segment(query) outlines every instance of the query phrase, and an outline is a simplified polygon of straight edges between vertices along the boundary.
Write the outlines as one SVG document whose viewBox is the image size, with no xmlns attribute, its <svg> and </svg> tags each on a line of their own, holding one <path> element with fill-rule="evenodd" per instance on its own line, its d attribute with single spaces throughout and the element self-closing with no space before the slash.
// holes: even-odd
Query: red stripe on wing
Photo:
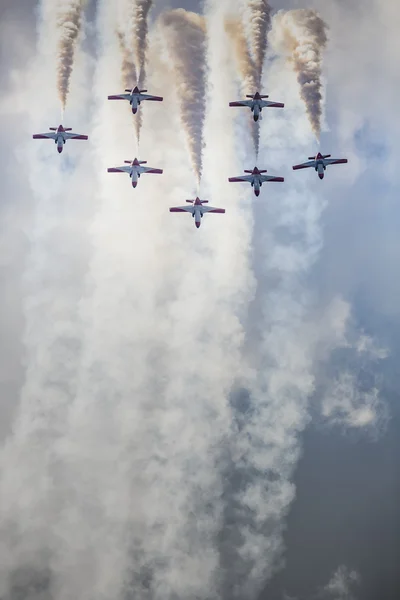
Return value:
<svg viewBox="0 0 400 600">
<path fill-rule="evenodd" d="M 173 207 L 168 210 L 171 212 L 189 212 L 181 208 Z"/>
<path fill-rule="evenodd" d="M 120 170 L 122 169 L 116 168 L 109 168 L 108 167 L 107 172 L 114 173 L 125 173 L 125 171 Z"/>
<path fill-rule="evenodd" d="M 149 173 L 158 174 L 162 174 L 163 172 L 163 170 L 161 169 L 151 169 L 145 172 Z"/>
<path fill-rule="evenodd" d="M 209 211 L 207 212 L 211 213 L 221 213 L 219 214 L 225 213 L 225 209 L 217 208 Z"/>
</svg>

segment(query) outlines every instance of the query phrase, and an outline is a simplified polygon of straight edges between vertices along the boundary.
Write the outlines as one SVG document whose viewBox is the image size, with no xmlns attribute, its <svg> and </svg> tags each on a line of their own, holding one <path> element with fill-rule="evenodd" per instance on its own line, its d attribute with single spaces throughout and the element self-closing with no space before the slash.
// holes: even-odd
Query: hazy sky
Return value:
<svg viewBox="0 0 400 600">
<path fill-rule="evenodd" d="M 400 129 L 397 107 L 400 5 L 392 0 L 277 1 L 272 10 L 317 9 L 327 26 L 328 41 L 323 63 L 324 110 L 320 151 L 349 159 L 349 164 L 329 168 L 322 182 L 311 169 L 293 173 L 291 167 L 319 149 L 307 120 L 295 75 L 283 55 L 281 31 L 274 21 L 262 80 L 271 99 L 286 102 L 282 114 L 272 110 L 262 119 L 259 166 L 286 178 L 284 184 L 264 186 L 257 200 L 245 184 L 228 184 L 226 179 L 254 166 L 254 152 L 244 111 L 230 112 L 226 104 L 243 93 L 234 54 L 223 25 L 225 16 L 238 16 L 245 0 L 205 2 L 209 36 L 206 77 L 210 89 L 207 108 L 200 102 L 191 124 L 204 120 L 203 178 L 200 191 L 213 205 L 227 208 L 226 215 L 206 216 L 198 232 L 187 215 L 169 215 L 168 206 L 179 205 L 196 192 L 186 144 L 187 136 L 176 86 L 203 66 L 172 50 L 170 32 L 157 25 L 158 14 L 178 7 L 203 13 L 203 2 L 153 2 L 146 87 L 165 96 L 163 105 L 145 107 L 139 153 L 151 166 L 164 168 L 163 179 L 145 175 L 134 192 L 123 175 L 107 175 L 106 169 L 134 156 L 137 148 L 128 107 L 104 99 L 121 88 L 120 56 L 114 30 L 130 25 L 123 15 L 129 0 L 90 2 L 76 53 L 64 124 L 89 135 L 89 142 L 69 142 L 60 157 L 51 142 L 32 141 L 32 135 L 60 122 L 55 53 L 57 40 L 52 3 L 3 0 L 0 6 L 0 155 L 1 159 L 0 246 L 1 250 L 0 349 L 0 520 L 0 598 L 157 598 L 263 598 L 267 600 L 395 600 L 399 599 L 400 511 L 399 371 L 400 331 L 398 140 Z M 202 41 L 202 27 L 188 20 L 188 39 Z"/>
</svg>

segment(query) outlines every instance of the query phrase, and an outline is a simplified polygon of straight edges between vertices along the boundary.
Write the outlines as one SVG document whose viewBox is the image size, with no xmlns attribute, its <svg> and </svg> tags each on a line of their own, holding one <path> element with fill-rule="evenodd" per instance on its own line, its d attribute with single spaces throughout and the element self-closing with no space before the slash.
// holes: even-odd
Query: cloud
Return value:
<svg viewBox="0 0 400 600">
<path fill-rule="evenodd" d="M 374 387 L 368 390 L 364 390 L 360 389 L 360 384 L 356 375 L 350 372 L 340 372 L 339 377 L 333 381 L 325 392 L 322 401 L 322 415 L 330 424 L 342 426 L 343 428 L 366 429 L 365 430 L 379 428 L 382 424 L 382 420 L 386 415 L 386 408 L 380 396 L 379 388 Z"/>
<path fill-rule="evenodd" d="M 327 598 L 334 600 L 354 600 L 353 590 L 360 582 L 360 576 L 356 571 L 348 569 L 345 565 L 340 565 L 337 569 L 328 583 L 323 589 Z"/>
</svg>

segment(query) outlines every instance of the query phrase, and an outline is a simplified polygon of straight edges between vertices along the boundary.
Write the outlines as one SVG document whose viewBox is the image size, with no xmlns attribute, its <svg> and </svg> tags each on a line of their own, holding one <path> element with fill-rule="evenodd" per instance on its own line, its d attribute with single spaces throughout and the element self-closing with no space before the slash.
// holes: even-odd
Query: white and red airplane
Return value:
<svg viewBox="0 0 400 600">
<path fill-rule="evenodd" d="M 259 118 L 262 119 L 262 109 L 266 107 L 277 107 L 282 108 L 284 107 L 284 103 L 268 101 L 264 100 L 264 98 L 268 98 L 268 95 L 261 95 L 257 92 L 253 95 L 246 95 L 246 98 L 250 98 L 250 100 L 237 101 L 228 103 L 230 107 L 243 107 L 241 106 L 250 107 L 253 114 L 254 121 L 258 121 Z"/>
<path fill-rule="evenodd" d="M 133 89 L 125 89 L 125 93 L 117 95 L 112 95 L 108 96 L 108 100 L 128 100 L 131 106 L 133 115 L 134 113 L 135 115 L 142 101 L 163 101 L 163 97 L 155 96 L 144 93 L 148 91 L 144 89 L 140 90 L 136 85 Z"/>
<path fill-rule="evenodd" d="M 318 175 L 321 180 L 324 178 L 324 171 L 326 170 L 326 166 L 336 164 L 343 164 L 349 161 L 346 159 L 330 159 L 331 155 L 322 155 L 319 151 L 315 157 L 308 157 L 310 161 L 291 167 L 295 170 L 307 168 L 314 168 Z"/>
<path fill-rule="evenodd" d="M 142 173 L 162 174 L 164 170 L 155 168 L 140 166 L 147 163 L 147 161 L 140 161 L 136 158 L 132 161 L 127 160 L 123 161 L 130 166 L 124 166 L 112 168 L 108 168 L 107 171 L 111 173 L 128 173 L 131 179 L 132 184 L 133 188 L 135 188 Z"/>
<path fill-rule="evenodd" d="M 52 139 L 56 142 L 58 152 L 61 153 L 64 145 L 68 139 L 88 140 L 88 136 L 74 133 L 69 133 L 73 130 L 70 128 L 65 128 L 60 124 L 58 128 L 54 127 L 49 127 L 51 133 L 34 134 L 32 139 Z"/>
<path fill-rule="evenodd" d="M 266 175 L 262 175 L 268 171 L 266 170 L 260 170 L 255 166 L 253 170 L 244 170 L 245 173 L 249 173 L 250 175 L 236 177 L 232 177 L 227 180 L 230 182 L 249 182 L 254 189 L 254 192 L 257 197 L 260 193 L 260 188 L 264 182 L 283 182 L 285 178 Z"/>
<path fill-rule="evenodd" d="M 185 200 L 192 205 L 190 206 L 171 207 L 169 212 L 187 212 L 191 213 L 194 218 L 196 227 L 199 228 L 201 224 L 201 219 L 205 213 L 225 213 L 225 209 L 210 207 L 212 206 L 203 206 L 203 204 L 208 203 L 208 200 L 200 200 L 197 196 L 195 200 Z"/>
</svg>

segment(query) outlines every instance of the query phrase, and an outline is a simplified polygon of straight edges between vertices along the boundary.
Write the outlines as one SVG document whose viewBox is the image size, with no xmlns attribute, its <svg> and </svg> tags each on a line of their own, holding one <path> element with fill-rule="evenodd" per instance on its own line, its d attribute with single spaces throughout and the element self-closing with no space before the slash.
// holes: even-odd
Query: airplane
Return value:
<svg viewBox="0 0 400 600">
<path fill-rule="evenodd" d="M 162 174 L 164 170 L 147 167 L 140 166 L 147 163 L 147 161 L 140 161 L 136 158 L 132 161 L 126 160 L 123 162 L 130 165 L 113 168 L 108 168 L 106 171 L 116 173 L 128 173 L 131 179 L 133 189 L 136 188 L 139 179 L 142 173 L 147 173 Z"/>
<path fill-rule="evenodd" d="M 124 89 L 127 93 L 116 95 L 112 95 L 108 96 L 108 100 L 128 100 L 131 106 L 133 115 L 134 113 L 135 115 L 142 101 L 148 100 L 153 101 L 163 101 L 163 97 L 149 95 L 144 93 L 148 91 L 146 89 L 141 90 L 136 86 L 132 89 Z"/>
<path fill-rule="evenodd" d="M 52 133 L 34 134 L 32 139 L 53 139 L 57 145 L 57 149 L 60 154 L 63 150 L 63 146 L 68 139 L 88 140 L 88 136 L 74 133 L 68 133 L 73 130 L 70 128 L 65 128 L 60 124 L 58 128 L 52 127 L 49 128 Z"/>
<path fill-rule="evenodd" d="M 321 180 L 324 178 L 324 171 L 326 170 L 326 166 L 336 164 L 343 164 L 349 161 L 346 159 L 330 159 L 331 155 L 322 155 L 319 151 L 315 157 L 308 157 L 309 161 L 292 167 L 294 171 L 295 170 L 306 168 L 314 168 L 318 175 Z"/>
<path fill-rule="evenodd" d="M 229 105 L 230 107 L 243 106 L 250 107 L 253 114 L 254 121 L 258 121 L 259 118 L 262 119 L 262 109 L 266 107 L 277 107 L 282 108 L 284 107 L 284 103 L 275 102 L 263 100 L 269 97 L 268 95 L 261 95 L 257 91 L 254 96 L 250 95 L 246 95 L 246 98 L 250 98 L 252 100 L 246 100 L 234 102 L 230 102 Z"/>
<path fill-rule="evenodd" d="M 232 177 L 227 180 L 230 182 L 249 182 L 254 189 L 255 196 L 259 196 L 260 192 L 260 188 L 264 182 L 272 181 L 277 182 L 283 182 L 285 178 L 266 175 L 262 175 L 268 171 L 266 170 L 260 170 L 256 167 L 252 170 L 244 170 L 245 173 L 249 173 L 250 175 L 236 177 Z"/>
<path fill-rule="evenodd" d="M 191 206 L 170 207 L 169 212 L 187 212 L 191 213 L 195 220 L 195 224 L 198 229 L 201 224 L 201 219 L 205 213 L 225 213 L 225 209 L 203 206 L 203 204 L 208 203 L 208 200 L 200 200 L 197 196 L 195 200 L 186 200 L 186 202 L 191 204 Z"/>
</svg>

